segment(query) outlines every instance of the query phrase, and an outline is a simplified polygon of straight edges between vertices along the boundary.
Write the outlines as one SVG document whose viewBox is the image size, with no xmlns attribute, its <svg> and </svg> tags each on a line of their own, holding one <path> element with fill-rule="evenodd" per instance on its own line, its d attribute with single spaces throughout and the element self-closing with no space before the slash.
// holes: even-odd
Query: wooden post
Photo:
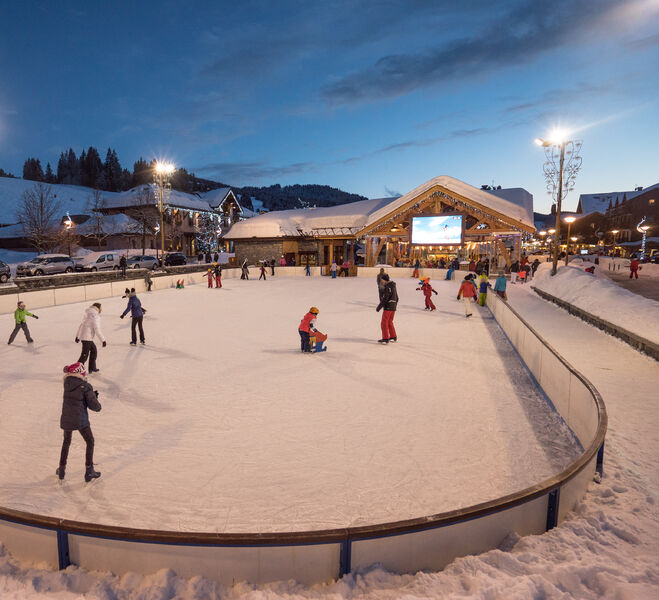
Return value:
<svg viewBox="0 0 659 600">
<path fill-rule="evenodd" d="M 384 244 L 387 240 L 387 237 L 382 236 L 379 240 L 379 243 L 375 252 L 374 251 L 372 266 L 374 266 L 377 262 L 377 260 Z"/>
<path fill-rule="evenodd" d="M 512 263 L 510 255 L 502 240 L 497 238 L 497 245 L 501 253 L 505 260 L 508 267 L 510 267 Z"/>
<path fill-rule="evenodd" d="M 329 241 L 329 265 L 331 265 L 333 261 L 334 241 L 335 240 L 331 239 Z"/>
</svg>

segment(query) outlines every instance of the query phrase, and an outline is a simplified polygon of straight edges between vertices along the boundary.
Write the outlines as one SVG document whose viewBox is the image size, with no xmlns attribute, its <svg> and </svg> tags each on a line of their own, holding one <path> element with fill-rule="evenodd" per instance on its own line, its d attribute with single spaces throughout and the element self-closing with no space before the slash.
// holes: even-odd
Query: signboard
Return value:
<svg viewBox="0 0 659 600">
<path fill-rule="evenodd" d="M 464 236 L 464 218 L 462 214 L 444 214 L 440 215 L 422 215 L 412 217 L 410 241 L 412 244 L 423 245 L 462 245 Z"/>
</svg>

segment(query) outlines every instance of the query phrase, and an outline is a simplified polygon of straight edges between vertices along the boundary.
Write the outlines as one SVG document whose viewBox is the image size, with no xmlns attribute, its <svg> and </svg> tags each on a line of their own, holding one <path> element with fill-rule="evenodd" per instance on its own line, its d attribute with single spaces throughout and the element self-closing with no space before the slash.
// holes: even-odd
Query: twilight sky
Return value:
<svg viewBox="0 0 659 600">
<path fill-rule="evenodd" d="M 4 2 L 0 24 L 0 167 L 21 176 L 24 159 L 31 155 L 56 166 L 60 151 L 73 147 L 76 153 L 93 144 L 104 157 L 108 145 L 116 149 L 123 166 L 131 168 L 137 158 L 165 157 L 199 175 L 235 186 L 304 183 L 326 184 L 373 198 L 406 192 L 435 176 L 446 174 L 477 186 L 488 184 L 525 188 L 534 195 L 536 211 L 547 212 L 551 204 L 542 174 L 543 152 L 531 142 L 558 125 L 574 131 L 573 137 L 583 140 L 583 166 L 565 206 L 573 209 L 580 193 L 631 189 L 659 183 L 659 0 L 519 0 L 498 2 L 441 0 L 201 1 L 31 2 Z"/>
</svg>

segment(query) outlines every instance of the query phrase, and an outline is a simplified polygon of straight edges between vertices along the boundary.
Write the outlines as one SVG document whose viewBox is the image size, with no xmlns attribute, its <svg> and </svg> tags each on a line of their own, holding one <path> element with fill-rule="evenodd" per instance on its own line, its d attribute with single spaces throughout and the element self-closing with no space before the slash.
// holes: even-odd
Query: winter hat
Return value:
<svg viewBox="0 0 659 600">
<path fill-rule="evenodd" d="M 78 374 L 86 377 L 87 373 L 84 364 L 79 362 L 63 367 L 63 372 L 69 374 Z"/>
<path fill-rule="evenodd" d="M 385 273 L 386 274 L 383 274 L 381 278 L 385 281 L 389 281 L 390 279 L 389 275 Z"/>
<path fill-rule="evenodd" d="M 309 310 L 309 312 L 313 314 L 317 314 L 319 313 L 319 309 L 316 307 L 312 306 Z"/>
<path fill-rule="evenodd" d="M 21 306 L 25 306 L 25 303 L 23 301 L 19 301 L 18 300 L 17 305 L 20 309 Z"/>
<path fill-rule="evenodd" d="M 130 292 L 130 289 L 129 288 L 125 288 L 125 293 L 127 296 Z"/>
</svg>

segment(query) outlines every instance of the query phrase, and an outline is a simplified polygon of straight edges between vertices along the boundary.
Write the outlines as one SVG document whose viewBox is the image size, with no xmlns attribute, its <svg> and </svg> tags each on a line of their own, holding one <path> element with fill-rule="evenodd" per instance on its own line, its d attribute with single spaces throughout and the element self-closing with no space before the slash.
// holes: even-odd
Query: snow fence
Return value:
<svg viewBox="0 0 659 600">
<path fill-rule="evenodd" d="M 605 408 L 597 390 L 537 334 L 509 305 L 493 294 L 488 294 L 488 306 L 510 341 L 550 400 L 581 443 L 583 451 L 578 459 L 557 475 L 518 492 L 477 505 L 413 519 L 360 527 L 299 532 L 221 534 L 217 533 L 147 530 L 80 522 L 0 508 L 0 539 L 15 557 L 26 562 L 46 564 L 61 569 L 73 564 L 89 570 L 110 571 L 120 575 L 130 572 L 149 574 L 168 567 L 187 579 L 199 575 L 228 585 L 241 581 L 260 583 L 291 579 L 306 584 L 326 582 L 377 563 L 393 573 L 414 573 L 420 570 L 440 570 L 457 557 L 483 552 L 499 546 L 509 534 L 540 534 L 560 523 L 586 492 L 596 470 L 601 470 L 607 420 Z M 176 276 L 155 278 L 156 289 L 170 285 Z M 109 291 L 91 285 L 85 300 Z M 31 305 L 49 301 L 45 296 L 32 296 Z M 139 285 L 140 280 L 126 280 L 120 286 Z M 203 281 L 203 272 L 195 278 Z"/>
</svg>

